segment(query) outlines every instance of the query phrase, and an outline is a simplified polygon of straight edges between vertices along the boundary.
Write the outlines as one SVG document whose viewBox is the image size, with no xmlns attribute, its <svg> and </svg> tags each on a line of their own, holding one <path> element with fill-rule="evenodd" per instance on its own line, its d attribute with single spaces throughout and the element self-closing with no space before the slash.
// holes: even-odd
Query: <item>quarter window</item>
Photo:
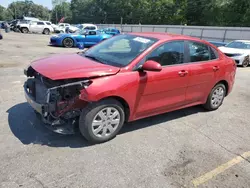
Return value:
<svg viewBox="0 0 250 188">
<path fill-rule="evenodd" d="M 210 48 L 211 56 L 211 60 L 216 59 L 218 58 L 218 54 L 216 50 L 211 47 Z"/>
<path fill-rule="evenodd" d="M 210 51 L 208 46 L 204 44 L 196 42 L 188 42 L 189 51 L 190 57 L 190 62 L 195 62 L 206 61 L 210 60 Z"/>
<path fill-rule="evenodd" d="M 155 61 L 159 63 L 163 66 L 169 65 L 182 64 L 184 59 L 184 41 L 175 41 L 173 42 L 169 42 L 159 47 L 152 52 L 152 53 L 147 56 L 146 60 L 151 60 Z"/>
</svg>

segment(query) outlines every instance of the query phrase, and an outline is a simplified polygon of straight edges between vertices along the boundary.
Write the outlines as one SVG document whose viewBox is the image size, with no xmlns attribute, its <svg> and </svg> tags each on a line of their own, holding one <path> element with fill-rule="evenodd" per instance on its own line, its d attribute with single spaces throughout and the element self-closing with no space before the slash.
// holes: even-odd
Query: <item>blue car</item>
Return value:
<svg viewBox="0 0 250 188">
<path fill-rule="evenodd" d="M 69 48 L 73 47 L 77 47 L 81 44 L 83 44 L 85 48 L 86 47 L 90 47 L 102 41 L 111 37 L 113 36 L 96 30 L 92 30 L 86 31 L 87 30 L 82 30 L 77 33 L 65 34 L 61 34 L 53 36 L 50 39 L 50 44 L 54 46 L 60 46 Z"/>
<path fill-rule="evenodd" d="M 105 28 L 100 31 L 102 32 L 110 35 L 114 35 L 113 36 L 121 33 L 120 32 L 118 29 L 114 28 Z"/>
</svg>

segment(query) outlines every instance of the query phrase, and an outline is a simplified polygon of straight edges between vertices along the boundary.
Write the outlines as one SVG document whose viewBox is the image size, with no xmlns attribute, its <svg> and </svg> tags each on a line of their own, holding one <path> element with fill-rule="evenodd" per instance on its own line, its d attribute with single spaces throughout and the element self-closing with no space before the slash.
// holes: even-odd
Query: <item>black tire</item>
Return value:
<svg viewBox="0 0 250 188">
<path fill-rule="evenodd" d="M 29 32 L 29 29 L 27 28 L 21 28 L 21 32 L 26 34 L 27 33 Z"/>
<path fill-rule="evenodd" d="M 244 68 L 248 67 L 249 63 L 249 57 L 246 57 L 243 62 L 242 65 L 243 69 Z"/>
<path fill-rule="evenodd" d="M 114 99 L 106 99 L 95 103 L 91 103 L 86 107 L 82 110 L 79 121 L 79 128 L 81 133 L 89 142 L 94 143 L 100 143 L 105 142 L 114 138 L 123 126 L 125 120 L 125 116 L 124 109 L 121 103 L 118 101 Z M 99 137 L 94 134 L 92 128 L 92 123 L 95 117 L 98 113 L 99 112 L 108 107 L 114 108 L 119 111 L 120 115 L 120 121 L 117 127 L 114 132 L 107 136 L 103 137 Z"/>
<path fill-rule="evenodd" d="M 211 91 L 208 97 L 206 103 L 202 106 L 206 109 L 210 111 L 217 110 L 222 104 L 226 95 L 226 88 L 224 84 L 220 83 L 216 85 Z M 220 101 L 218 105 L 214 106 L 212 103 L 213 95 L 218 88 L 224 89 L 223 90 L 223 94 L 222 98 L 223 97 L 221 101 Z"/>
<path fill-rule="evenodd" d="M 72 48 L 74 46 L 74 42 L 73 39 L 69 38 L 65 38 L 62 42 L 63 46 L 67 48 Z"/>
<path fill-rule="evenodd" d="M 50 30 L 46 28 L 45 28 L 43 32 L 43 34 L 48 35 L 50 34 Z"/>
</svg>

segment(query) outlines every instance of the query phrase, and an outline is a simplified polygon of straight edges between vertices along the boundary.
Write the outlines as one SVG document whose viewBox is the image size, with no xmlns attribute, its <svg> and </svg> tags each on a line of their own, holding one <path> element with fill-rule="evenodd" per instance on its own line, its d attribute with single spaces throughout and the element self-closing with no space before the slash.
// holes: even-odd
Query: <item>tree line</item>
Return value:
<svg viewBox="0 0 250 188">
<path fill-rule="evenodd" d="M 0 20 L 7 20 L 22 16 L 33 16 L 45 20 L 50 20 L 54 23 L 58 22 L 60 18 L 65 17 L 65 22 L 77 24 L 78 23 L 101 23 L 118 24 L 122 22 L 124 24 L 148 24 L 181 25 L 185 24 L 190 25 L 217 26 L 231 26 L 250 27 L 250 0 L 125 0 L 71 0 L 70 3 L 65 0 L 52 0 L 53 8 L 52 10 L 34 3 L 30 0 L 22 1 L 12 2 L 7 9 L 0 6 Z"/>
</svg>

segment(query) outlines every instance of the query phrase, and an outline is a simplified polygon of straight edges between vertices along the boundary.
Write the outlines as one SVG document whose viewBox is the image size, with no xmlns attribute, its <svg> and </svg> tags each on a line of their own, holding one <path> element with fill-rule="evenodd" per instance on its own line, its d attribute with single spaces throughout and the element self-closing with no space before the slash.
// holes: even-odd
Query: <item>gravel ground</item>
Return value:
<svg viewBox="0 0 250 188">
<path fill-rule="evenodd" d="M 57 48 L 48 46 L 49 36 L 17 33 L 4 34 L 4 40 L 0 40 L 0 152 L 0 187 L 6 188 L 27 187 L 43 188 L 66 187 L 74 188 L 78 187 L 109 188 L 137 187 L 154 188 L 160 187 L 165 188 L 194 187 L 192 181 L 201 176 L 200 182 L 198 187 L 241 188 L 250 188 L 250 154 L 243 157 L 243 153 L 250 151 L 250 124 L 248 119 L 250 102 L 250 68 L 238 68 L 235 85 L 233 91 L 225 100 L 223 105 L 219 110 L 212 112 L 206 112 L 200 107 L 194 107 L 165 114 L 141 120 L 125 125 L 118 136 L 107 143 L 96 145 L 89 145 L 79 134 L 68 136 L 59 135 L 44 128 L 41 122 L 35 118 L 35 114 L 25 101 L 22 85 L 24 81 L 23 70 L 31 61 L 57 53 L 66 53 L 77 52 L 78 49 Z M 228 162 L 232 165 L 222 165 Z M 202 176 L 209 172 L 206 176 Z"/>
</svg>

